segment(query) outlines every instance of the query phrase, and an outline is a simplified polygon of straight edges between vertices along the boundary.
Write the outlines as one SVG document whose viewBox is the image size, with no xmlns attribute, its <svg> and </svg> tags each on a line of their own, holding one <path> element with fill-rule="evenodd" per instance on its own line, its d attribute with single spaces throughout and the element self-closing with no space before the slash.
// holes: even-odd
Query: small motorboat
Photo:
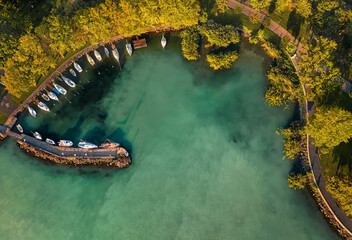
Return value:
<svg viewBox="0 0 352 240">
<path fill-rule="evenodd" d="M 94 144 L 84 141 L 81 140 L 78 144 L 78 147 L 87 149 L 96 148 L 98 147 Z"/>
<path fill-rule="evenodd" d="M 28 110 L 30 114 L 34 117 L 38 116 L 37 115 L 36 111 L 32 108 L 28 106 Z"/>
<path fill-rule="evenodd" d="M 133 51 L 132 48 L 131 44 L 129 43 L 126 44 L 126 49 L 129 55 L 131 56 Z"/>
<path fill-rule="evenodd" d="M 39 102 L 37 105 L 39 108 L 45 111 L 50 112 L 50 110 L 46 104 L 40 101 Z"/>
<path fill-rule="evenodd" d="M 95 63 L 92 57 L 87 54 L 86 55 L 87 59 L 89 63 L 93 66 L 95 65 Z"/>
<path fill-rule="evenodd" d="M 64 95 L 67 93 L 67 90 L 58 84 L 54 83 L 53 84 L 54 86 L 57 91 Z"/>
<path fill-rule="evenodd" d="M 65 83 L 69 86 L 73 88 L 76 87 L 76 84 L 74 83 L 75 82 L 70 79 L 63 76 L 62 77 Z"/>
<path fill-rule="evenodd" d="M 100 54 L 97 50 L 94 50 L 94 54 L 97 60 L 100 61 L 102 60 L 102 58 Z"/>
<path fill-rule="evenodd" d="M 34 132 L 33 134 L 36 139 L 41 140 L 42 140 L 42 136 L 37 132 Z"/>
<path fill-rule="evenodd" d="M 59 101 L 59 100 L 56 94 L 50 91 L 47 91 L 49 98 L 53 100 Z"/>
<path fill-rule="evenodd" d="M 46 138 L 46 140 L 45 140 L 48 144 L 53 145 L 55 145 L 55 143 L 52 139 Z"/>
<path fill-rule="evenodd" d="M 71 74 L 72 75 L 75 77 L 77 76 L 75 71 L 71 68 L 70 70 L 69 68 L 69 71 Z"/>
<path fill-rule="evenodd" d="M 83 71 L 81 67 L 78 63 L 74 62 L 74 67 L 79 73 Z"/>
<path fill-rule="evenodd" d="M 44 100 L 46 101 L 50 101 L 50 98 L 47 96 L 49 95 L 47 95 L 44 93 L 41 95 Z"/>
<path fill-rule="evenodd" d="M 21 133 L 23 133 L 23 129 L 21 125 L 19 124 L 16 125 L 17 130 Z"/>
<path fill-rule="evenodd" d="M 164 49 L 167 43 L 167 41 L 165 37 L 163 36 L 161 40 L 162 49 L 163 47 Z"/>
<path fill-rule="evenodd" d="M 67 146 L 68 147 L 73 145 L 73 142 L 69 140 L 60 140 L 60 142 L 58 142 L 58 145 L 61 146 Z"/>
<path fill-rule="evenodd" d="M 109 57 L 109 50 L 105 47 L 104 46 L 104 51 L 107 57 Z"/>
<path fill-rule="evenodd" d="M 113 55 L 118 62 L 119 62 L 119 53 L 117 49 L 115 47 L 112 51 Z"/>
<path fill-rule="evenodd" d="M 106 148 L 111 148 L 118 147 L 121 145 L 119 143 L 109 142 L 107 143 L 100 144 L 102 145 L 99 147 Z"/>
</svg>

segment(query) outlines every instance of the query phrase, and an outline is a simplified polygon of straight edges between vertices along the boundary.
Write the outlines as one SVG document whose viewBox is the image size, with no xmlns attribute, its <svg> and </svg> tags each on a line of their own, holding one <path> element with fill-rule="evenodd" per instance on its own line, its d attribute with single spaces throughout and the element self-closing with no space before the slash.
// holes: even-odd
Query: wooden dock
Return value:
<svg viewBox="0 0 352 240">
<path fill-rule="evenodd" d="M 138 49 L 140 48 L 147 47 L 147 43 L 145 38 L 139 39 L 137 37 L 137 40 L 134 40 L 133 43 L 134 49 Z"/>
</svg>

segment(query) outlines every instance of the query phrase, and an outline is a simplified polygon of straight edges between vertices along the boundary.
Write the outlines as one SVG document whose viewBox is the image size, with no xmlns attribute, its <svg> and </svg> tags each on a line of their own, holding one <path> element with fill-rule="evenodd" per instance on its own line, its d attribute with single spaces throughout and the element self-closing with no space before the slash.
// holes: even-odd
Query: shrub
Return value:
<svg viewBox="0 0 352 240">
<path fill-rule="evenodd" d="M 257 44 L 258 42 L 258 40 L 256 36 L 252 34 L 251 35 L 249 38 L 249 42 L 252 44 Z"/>
<path fill-rule="evenodd" d="M 301 137 L 299 125 L 297 123 L 293 123 L 289 128 L 285 129 L 281 129 L 275 133 L 280 134 L 284 135 L 283 136 L 284 148 L 284 154 L 285 154 L 284 158 L 292 159 L 292 160 L 296 158 L 299 154 L 301 151 Z"/>
<path fill-rule="evenodd" d="M 296 44 L 293 42 L 289 42 L 286 47 L 286 50 L 289 54 L 291 56 L 293 55 L 296 49 Z"/>
<path fill-rule="evenodd" d="M 266 18 L 262 23 L 262 24 L 264 28 L 268 28 L 271 22 L 272 21 L 268 18 Z"/>
<path fill-rule="evenodd" d="M 264 42 L 262 45 L 262 46 L 264 50 L 270 57 L 274 58 L 278 58 L 279 56 L 279 52 L 273 44 L 269 42 Z"/>
<path fill-rule="evenodd" d="M 303 189 L 305 186 L 307 182 L 307 177 L 302 175 L 303 174 L 297 174 L 291 173 L 288 178 L 288 183 L 290 188 L 297 189 Z"/>
<path fill-rule="evenodd" d="M 231 44 L 235 44 L 239 42 L 240 41 L 240 37 L 238 31 L 237 32 L 233 25 L 227 25 L 223 26 L 215 23 L 211 24 L 199 25 L 200 34 L 205 36 L 207 39 L 208 43 L 206 47 L 210 47 L 214 45 L 218 46 L 219 47 L 226 47 L 230 45 Z"/>
<path fill-rule="evenodd" d="M 182 40 L 181 44 L 182 46 L 182 50 L 184 57 L 188 60 L 197 60 L 200 56 L 198 50 L 199 46 L 200 36 L 198 31 L 195 27 L 191 27 L 184 30 L 181 34 Z"/>
<path fill-rule="evenodd" d="M 209 63 L 210 67 L 214 69 L 215 70 L 217 70 L 225 68 L 230 68 L 233 63 L 237 60 L 238 56 L 237 52 L 233 51 L 232 52 L 215 54 L 211 54 L 207 55 L 207 60 Z"/>
</svg>

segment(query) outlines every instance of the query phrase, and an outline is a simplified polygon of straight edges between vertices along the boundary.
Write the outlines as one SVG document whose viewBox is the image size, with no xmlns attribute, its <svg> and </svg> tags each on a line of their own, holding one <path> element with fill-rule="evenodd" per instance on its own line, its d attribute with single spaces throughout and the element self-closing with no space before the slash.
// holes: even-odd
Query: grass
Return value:
<svg viewBox="0 0 352 240">
<path fill-rule="evenodd" d="M 4 113 L 0 112 L 0 124 L 3 125 L 6 121 L 8 117 L 8 115 Z"/>
</svg>

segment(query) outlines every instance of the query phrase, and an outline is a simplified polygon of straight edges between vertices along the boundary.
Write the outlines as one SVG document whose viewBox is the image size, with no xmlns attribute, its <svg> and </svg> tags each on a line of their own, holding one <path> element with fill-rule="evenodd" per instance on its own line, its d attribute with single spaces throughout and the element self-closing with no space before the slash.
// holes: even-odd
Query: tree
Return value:
<svg viewBox="0 0 352 240">
<path fill-rule="evenodd" d="M 346 214 L 347 216 L 352 217 L 352 186 L 351 182 L 348 178 L 344 179 L 340 179 L 336 177 L 332 177 L 328 180 L 327 185 L 327 189 L 339 203 L 341 207 Z"/>
<path fill-rule="evenodd" d="M 228 4 L 228 0 L 216 0 L 216 3 L 215 3 L 217 10 L 218 13 L 225 13 L 225 11 L 229 9 Z"/>
<path fill-rule="evenodd" d="M 262 23 L 262 24 L 264 28 L 268 28 L 269 27 L 271 22 L 270 18 L 268 18 L 264 19 L 264 21 Z"/>
<path fill-rule="evenodd" d="M 289 9 L 289 6 L 292 2 L 292 0 L 277 0 L 275 4 L 276 8 L 275 10 L 281 13 Z"/>
<path fill-rule="evenodd" d="M 210 67 L 214 69 L 215 70 L 217 70 L 225 68 L 230 68 L 235 61 L 237 60 L 238 56 L 237 52 L 233 51 L 225 53 L 222 52 L 218 54 L 211 54 L 207 55 L 207 60 L 209 63 Z"/>
<path fill-rule="evenodd" d="M 271 57 L 274 58 L 278 58 L 279 56 L 279 52 L 274 45 L 270 42 L 267 41 L 262 44 L 262 47 L 267 54 Z"/>
<path fill-rule="evenodd" d="M 318 147 L 324 152 L 338 145 L 343 142 L 347 143 L 352 136 L 352 113 L 348 111 L 341 109 L 338 107 L 319 107 L 316 112 L 310 120 L 305 129 L 306 133 L 314 138 L 314 144 Z"/>
<path fill-rule="evenodd" d="M 198 30 L 194 27 L 190 28 L 188 28 L 184 30 L 181 34 L 182 40 L 181 44 L 184 57 L 188 60 L 197 60 L 200 56 L 198 50 L 199 46 L 200 36 Z"/>
<path fill-rule="evenodd" d="M 299 14 L 303 17 L 305 18 L 309 18 L 310 17 L 312 13 L 311 6 L 311 2 L 308 0 L 296 0 L 296 9 Z"/>
<path fill-rule="evenodd" d="M 259 11 L 264 8 L 268 7 L 271 1 L 272 0 L 251 0 L 250 3 L 253 8 L 258 11 Z"/>
<path fill-rule="evenodd" d="M 300 174 L 291 173 L 288 178 L 288 183 L 290 188 L 297 189 L 303 189 L 307 183 L 307 177 Z"/>
<path fill-rule="evenodd" d="M 284 148 L 284 159 L 285 157 L 292 160 L 296 158 L 302 150 L 301 145 L 301 137 L 300 128 L 298 123 L 292 123 L 290 127 L 286 129 L 280 129 L 276 132 L 279 136 L 280 134 L 283 136 Z"/>
<path fill-rule="evenodd" d="M 211 24 L 199 25 L 200 33 L 205 36 L 208 42 L 207 46 L 205 47 L 210 47 L 214 45 L 218 46 L 219 47 L 227 47 L 231 44 L 235 44 L 239 42 L 240 40 L 239 34 L 237 30 L 231 25 L 227 25 L 223 26 L 219 24 L 215 23 Z"/>
</svg>

